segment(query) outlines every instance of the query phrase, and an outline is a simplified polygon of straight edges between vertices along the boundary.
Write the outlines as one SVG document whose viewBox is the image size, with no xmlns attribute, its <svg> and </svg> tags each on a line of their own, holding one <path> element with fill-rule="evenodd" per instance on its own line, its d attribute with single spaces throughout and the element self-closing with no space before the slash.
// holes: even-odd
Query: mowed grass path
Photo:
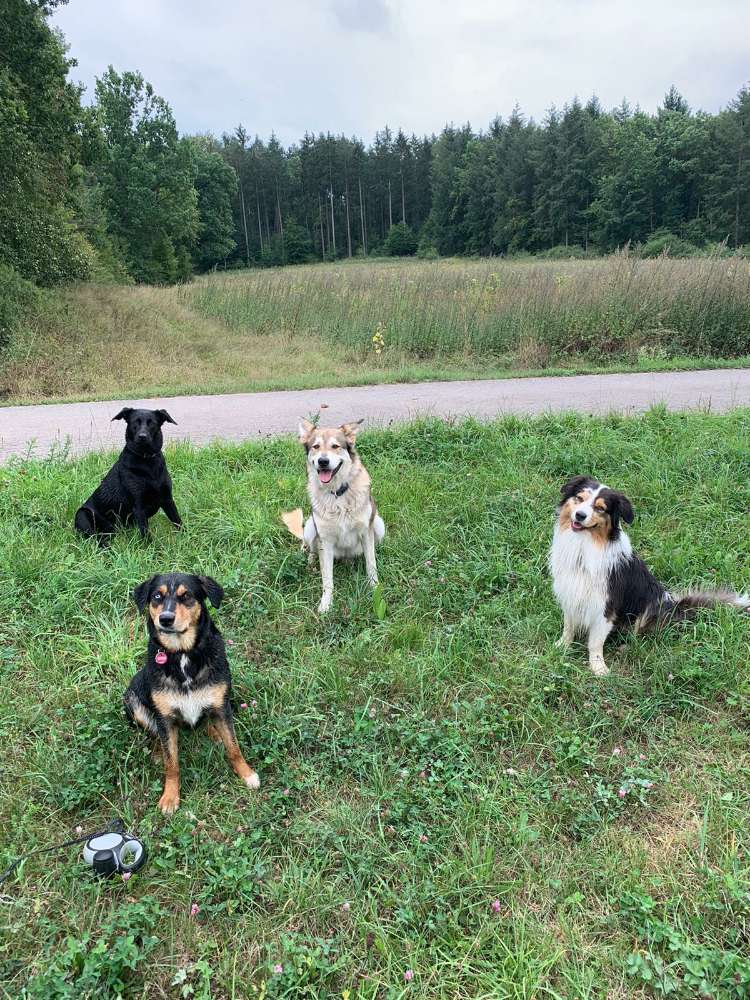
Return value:
<svg viewBox="0 0 750 1000">
<path fill-rule="evenodd" d="M 655 637 L 627 637 L 609 646 L 610 679 L 592 679 L 581 645 L 565 654 L 553 646 L 562 628 L 545 565 L 559 483 L 571 473 L 590 472 L 627 492 L 637 510 L 632 539 L 660 577 L 675 588 L 697 582 L 750 587 L 748 412 L 721 417 L 670 415 L 658 410 L 640 419 L 503 421 L 492 425 L 421 423 L 390 433 L 365 432 L 360 443 L 389 532 L 378 559 L 388 614 L 376 616 L 362 566 L 337 567 L 334 609 L 324 622 L 313 613 L 321 586 L 277 515 L 303 502 L 303 454 L 293 440 L 197 450 L 183 446 L 168 450 L 184 532 L 157 516 L 149 545 L 126 531 L 104 552 L 72 535 L 72 513 L 111 462 L 111 455 L 21 463 L 0 470 L 3 579 L 0 595 L 0 735 L 4 750 L 0 781 L 0 868 L 20 851 L 53 843 L 119 815 L 149 843 L 149 865 L 129 881 L 94 882 L 73 849 L 28 861 L 0 891 L 0 996 L 42 998 L 139 997 L 494 998 L 633 998 L 661 991 L 680 998 L 740 998 L 749 995 L 750 795 L 748 646 L 750 619 L 723 609 Z M 248 793 L 202 730 L 181 734 L 182 807 L 169 822 L 155 810 L 163 775 L 143 736 L 126 727 L 120 695 L 145 654 L 145 627 L 129 598 L 131 588 L 154 571 L 179 569 L 207 572 L 226 585 L 226 602 L 215 617 L 231 647 L 239 737 L 264 782 L 260 794 Z"/>
<path fill-rule="evenodd" d="M 618 255 L 600 260 L 554 262 L 534 260 L 367 260 L 207 275 L 185 286 L 166 288 L 85 285 L 52 293 L 0 361 L 0 396 L 7 402 L 117 398 L 500 376 L 517 373 L 557 374 L 606 370 L 652 370 L 746 364 L 750 353 L 750 265 L 743 259 L 644 260 Z"/>
</svg>

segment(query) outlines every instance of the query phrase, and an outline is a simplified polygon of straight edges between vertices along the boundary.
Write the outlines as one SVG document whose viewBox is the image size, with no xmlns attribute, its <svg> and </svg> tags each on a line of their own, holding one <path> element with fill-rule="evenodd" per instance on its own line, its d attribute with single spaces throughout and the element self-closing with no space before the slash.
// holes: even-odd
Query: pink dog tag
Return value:
<svg viewBox="0 0 750 1000">
<path fill-rule="evenodd" d="M 163 650 L 159 650 L 155 656 L 155 660 L 157 664 L 162 665 L 166 664 L 168 659 L 167 654 Z"/>
</svg>

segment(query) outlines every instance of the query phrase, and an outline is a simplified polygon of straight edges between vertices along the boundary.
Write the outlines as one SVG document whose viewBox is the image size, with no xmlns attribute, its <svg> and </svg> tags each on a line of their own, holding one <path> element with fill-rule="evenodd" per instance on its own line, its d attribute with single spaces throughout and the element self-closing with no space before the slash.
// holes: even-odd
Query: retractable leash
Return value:
<svg viewBox="0 0 750 1000">
<path fill-rule="evenodd" d="M 10 877 L 21 862 L 29 857 L 62 849 L 67 847 L 84 843 L 83 858 L 92 868 L 96 876 L 105 877 L 117 873 L 132 873 L 139 870 L 145 863 L 147 856 L 146 847 L 140 840 L 126 833 L 121 819 L 115 819 L 103 830 L 81 836 L 52 846 L 31 851 L 18 857 L 0 876 L 0 884 Z"/>
</svg>

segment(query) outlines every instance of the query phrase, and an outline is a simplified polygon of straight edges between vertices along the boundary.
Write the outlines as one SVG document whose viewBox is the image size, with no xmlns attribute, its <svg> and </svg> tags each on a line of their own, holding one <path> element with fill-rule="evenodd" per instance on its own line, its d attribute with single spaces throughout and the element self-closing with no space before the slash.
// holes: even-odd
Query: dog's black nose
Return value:
<svg viewBox="0 0 750 1000">
<path fill-rule="evenodd" d="M 146 432 L 139 432 L 136 439 L 139 441 L 143 441 L 146 442 L 150 440 L 150 435 Z"/>
<path fill-rule="evenodd" d="M 578 509 L 575 514 L 575 520 L 579 523 L 583 523 L 586 519 L 586 513 Z"/>
<path fill-rule="evenodd" d="M 175 614 L 168 612 L 164 612 L 159 615 L 159 622 L 161 626 L 166 627 L 170 627 L 174 624 L 175 618 Z"/>
<path fill-rule="evenodd" d="M 330 464 L 330 460 L 325 457 L 321 457 L 318 461 L 318 468 L 324 470 L 329 468 Z"/>
</svg>

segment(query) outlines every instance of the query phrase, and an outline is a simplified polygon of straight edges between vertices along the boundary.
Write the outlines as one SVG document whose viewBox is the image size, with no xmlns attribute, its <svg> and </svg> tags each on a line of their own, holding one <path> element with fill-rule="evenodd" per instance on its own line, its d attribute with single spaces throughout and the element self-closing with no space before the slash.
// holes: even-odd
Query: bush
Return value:
<svg viewBox="0 0 750 1000">
<path fill-rule="evenodd" d="M 668 231 L 656 231 L 646 243 L 642 244 L 639 250 L 639 255 L 644 258 L 655 258 L 663 255 L 675 258 L 684 258 L 697 255 L 699 251 L 695 245 Z"/>
<path fill-rule="evenodd" d="M 424 235 L 419 242 L 417 250 L 417 255 L 420 259 L 429 260 L 433 260 L 438 259 L 439 255 L 437 248 L 430 238 Z"/>
<path fill-rule="evenodd" d="M 88 183 L 82 185 L 78 198 L 78 207 L 77 214 L 82 233 L 92 248 L 94 254 L 90 276 L 92 280 L 100 282 L 133 283 L 125 264 L 126 250 L 115 237 L 108 232 L 106 215 L 102 202 L 102 187 L 89 179 Z"/>
<path fill-rule="evenodd" d="M 585 259 L 591 255 L 581 246 L 577 244 L 563 245 L 554 246 L 546 250 L 539 252 L 536 256 L 544 259 L 555 260 L 574 260 Z"/>
<path fill-rule="evenodd" d="M 402 222 L 391 226 L 383 244 L 383 251 L 388 256 L 412 256 L 417 252 L 418 246 L 417 238 L 414 232 L 407 224 Z"/>
<path fill-rule="evenodd" d="M 88 278 L 96 259 L 93 249 L 83 235 L 75 227 L 67 210 L 41 208 L 34 204 L 29 204 L 25 213 L 6 214 L 0 206 L 0 262 L 10 265 L 23 277 L 42 286 L 50 286 L 60 283 Z"/>
<path fill-rule="evenodd" d="M 137 280 L 144 283 L 168 285 L 189 280 L 192 274 L 192 260 L 187 247 L 183 246 L 176 248 L 170 236 L 163 232 L 151 246 L 149 256 L 142 260 L 131 260 L 131 268 Z"/>
<path fill-rule="evenodd" d="M 306 263 L 312 258 L 313 248 L 307 231 L 293 219 L 289 218 L 285 224 L 284 229 L 284 254 L 287 263 L 292 264 Z"/>
<path fill-rule="evenodd" d="M 31 283 L 20 276 L 16 270 L 7 265 L 0 263 L 0 351 L 4 350 L 10 344 L 13 334 L 26 314 L 38 303 L 40 293 Z"/>
</svg>

